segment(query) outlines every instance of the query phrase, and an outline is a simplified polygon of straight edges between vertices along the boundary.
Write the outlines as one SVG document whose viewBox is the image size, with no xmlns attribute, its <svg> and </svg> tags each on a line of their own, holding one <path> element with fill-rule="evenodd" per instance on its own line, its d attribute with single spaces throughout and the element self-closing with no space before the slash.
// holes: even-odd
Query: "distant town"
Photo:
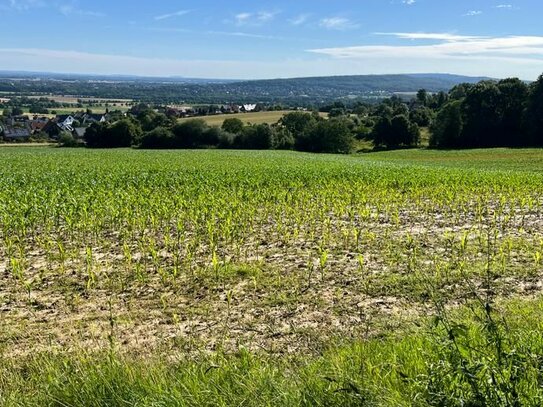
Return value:
<svg viewBox="0 0 543 407">
<path fill-rule="evenodd" d="M 83 140 L 87 128 L 96 123 L 105 123 L 115 121 L 127 114 L 121 110 L 110 110 L 106 107 L 104 113 L 94 113 L 90 108 L 68 114 L 39 114 L 25 113 L 21 108 L 7 109 L 3 113 L 3 123 L 0 121 L 0 135 L 3 142 L 53 141 L 57 140 L 62 133 L 68 133 L 78 140 Z M 231 105 L 197 107 L 193 106 L 165 106 L 157 109 L 171 118 L 186 118 L 213 115 L 248 113 L 260 111 L 265 107 L 255 104 Z M 0 102 L 9 103 L 9 99 L 3 98 Z"/>
</svg>

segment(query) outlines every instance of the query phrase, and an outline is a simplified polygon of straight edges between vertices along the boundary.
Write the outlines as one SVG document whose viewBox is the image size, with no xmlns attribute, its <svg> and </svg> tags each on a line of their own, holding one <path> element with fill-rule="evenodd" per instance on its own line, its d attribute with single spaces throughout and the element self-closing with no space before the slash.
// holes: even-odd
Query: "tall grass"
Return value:
<svg viewBox="0 0 543 407">
<path fill-rule="evenodd" d="M 147 358 L 80 352 L 76 354 L 43 354 L 23 359 L 4 357 L 0 367 L 0 402 L 2 406 L 149 406 L 403 406 L 540 406 L 543 401 L 543 322 L 542 318 L 543 300 L 509 302 L 503 306 L 502 314 L 507 320 L 507 329 L 500 332 L 500 342 L 490 333 L 480 310 L 469 307 L 451 311 L 447 317 L 447 328 L 430 320 L 413 330 L 340 346 L 332 346 L 319 357 L 286 356 L 279 358 L 243 351 L 228 355 L 219 353 L 190 360 L 177 355 Z"/>
</svg>

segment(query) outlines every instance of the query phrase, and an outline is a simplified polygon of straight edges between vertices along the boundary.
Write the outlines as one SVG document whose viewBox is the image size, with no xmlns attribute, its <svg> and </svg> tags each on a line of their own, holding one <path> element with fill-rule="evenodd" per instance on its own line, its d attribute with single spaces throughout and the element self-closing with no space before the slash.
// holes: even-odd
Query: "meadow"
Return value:
<svg viewBox="0 0 543 407">
<path fill-rule="evenodd" d="M 443 151 L 411 150 L 340 156 L 271 151 L 194 151 L 94 150 L 15 147 L 0 150 L 0 313 L 0 406 L 148 406 L 331 406 L 540 406 L 543 402 L 543 300 L 543 149 Z"/>
<path fill-rule="evenodd" d="M 266 111 L 250 113 L 244 113 L 226 114 L 206 116 L 196 117 L 205 120 L 208 125 L 213 126 L 221 126 L 226 119 L 233 118 L 237 118 L 241 120 L 246 124 L 272 124 L 276 123 L 285 115 L 292 111 L 282 110 L 284 111 Z M 181 122 L 193 119 L 195 118 L 185 118 L 178 120 Z"/>
</svg>

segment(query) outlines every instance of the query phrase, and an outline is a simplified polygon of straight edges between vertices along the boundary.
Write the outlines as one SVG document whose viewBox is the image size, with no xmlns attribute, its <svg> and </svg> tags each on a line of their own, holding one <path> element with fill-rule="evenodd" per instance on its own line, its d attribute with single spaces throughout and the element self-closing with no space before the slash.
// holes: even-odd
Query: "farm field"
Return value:
<svg viewBox="0 0 543 407">
<path fill-rule="evenodd" d="M 271 151 L 188 151 L 94 150 L 14 147 L 0 151 L 0 254 L 0 406 L 40 405 L 71 406 L 177 405 L 392 406 L 465 405 L 542 405 L 543 298 L 543 149 L 443 151 L 411 150 L 343 156 Z"/>
<path fill-rule="evenodd" d="M 84 104 L 82 108 L 73 107 L 75 108 L 62 108 L 50 109 L 55 111 L 59 115 L 68 114 L 72 114 L 78 111 L 85 111 L 89 109 L 96 114 L 104 114 L 109 108 L 109 111 L 116 111 L 118 110 L 123 112 L 127 112 L 130 108 L 130 106 L 122 105 L 118 105 L 116 106 L 112 105 L 108 106 L 104 105 L 93 105 L 89 106 Z"/>
<path fill-rule="evenodd" d="M 50 113 L 48 114 L 37 114 L 29 113 L 29 108 L 23 108 L 25 114 L 29 115 L 33 115 L 41 117 L 47 117 L 52 118 L 58 115 L 64 115 L 73 114 L 79 111 L 85 111 L 89 109 L 94 113 L 98 114 L 102 114 L 106 112 L 106 110 L 113 111 L 118 110 L 124 112 L 128 111 L 131 107 L 122 105 L 124 106 L 119 105 L 115 106 L 111 105 L 111 106 L 100 105 L 98 106 L 94 105 L 90 106 L 84 105 L 80 108 L 77 108 L 76 106 L 68 108 L 53 108 L 49 109 L 50 112 L 54 110 L 55 114 Z"/>
<path fill-rule="evenodd" d="M 204 120 L 211 126 L 221 126 L 226 119 L 231 118 L 237 118 L 241 120 L 245 123 L 256 124 L 261 124 L 265 123 L 269 124 L 273 124 L 277 122 L 286 114 L 287 114 L 293 111 L 262 111 L 264 112 L 248 113 L 242 113 L 218 115 L 195 117 Z M 192 119 L 192 118 L 187 118 L 179 119 L 181 122 Z"/>
</svg>

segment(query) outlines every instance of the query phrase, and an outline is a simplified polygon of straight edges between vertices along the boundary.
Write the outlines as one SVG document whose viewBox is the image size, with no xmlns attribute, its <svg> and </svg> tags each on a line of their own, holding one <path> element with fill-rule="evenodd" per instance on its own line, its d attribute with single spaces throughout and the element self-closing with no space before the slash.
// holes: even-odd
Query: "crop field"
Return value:
<svg viewBox="0 0 543 407">
<path fill-rule="evenodd" d="M 83 104 L 83 107 L 79 108 L 75 107 L 71 108 L 60 108 L 50 109 L 51 111 L 55 111 L 57 115 L 72 114 L 79 111 L 84 111 L 90 109 L 93 113 L 98 114 L 103 114 L 107 111 L 118 111 L 125 112 L 129 110 L 131 106 L 125 105 L 119 105 L 121 104 L 113 105 L 113 104 L 108 106 L 104 105 L 89 105 Z"/>
<path fill-rule="evenodd" d="M 94 103 L 100 102 L 105 103 L 110 103 L 129 104 L 134 101 L 131 99 L 117 99 L 99 98 L 83 97 L 64 95 L 58 95 L 42 94 L 44 95 L 29 96 L 27 97 L 31 99 L 35 99 L 46 98 L 53 101 L 61 103 L 68 103 L 72 104 L 93 102 Z"/>
<path fill-rule="evenodd" d="M 207 116 L 197 117 L 204 120 L 211 126 L 221 126 L 226 119 L 233 118 L 237 118 L 241 120 L 245 123 L 256 124 L 273 124 L 277 122 L 286 114 L 290 113 L 292 111 L 262 111 L 264 112 L 249 113 L 245 113 L 227 114 Z M 194 118 L 184 118 L 179 121 L 184 121 L 189 120 Z"/>
<path fill-rule="evenodd" d="M 103 406 L 150 405 L 316 406 L 539 405 L 543 402 L 543 300 L 543 150 L 479 150 L 448 152 L 417 150 L 344 156 L 268 151 L 154 151 L 120 150 L 94 151 L 76 149 L 16 147 L 0 150 L 0 334 L 0 405 Z"/>
</svg>

